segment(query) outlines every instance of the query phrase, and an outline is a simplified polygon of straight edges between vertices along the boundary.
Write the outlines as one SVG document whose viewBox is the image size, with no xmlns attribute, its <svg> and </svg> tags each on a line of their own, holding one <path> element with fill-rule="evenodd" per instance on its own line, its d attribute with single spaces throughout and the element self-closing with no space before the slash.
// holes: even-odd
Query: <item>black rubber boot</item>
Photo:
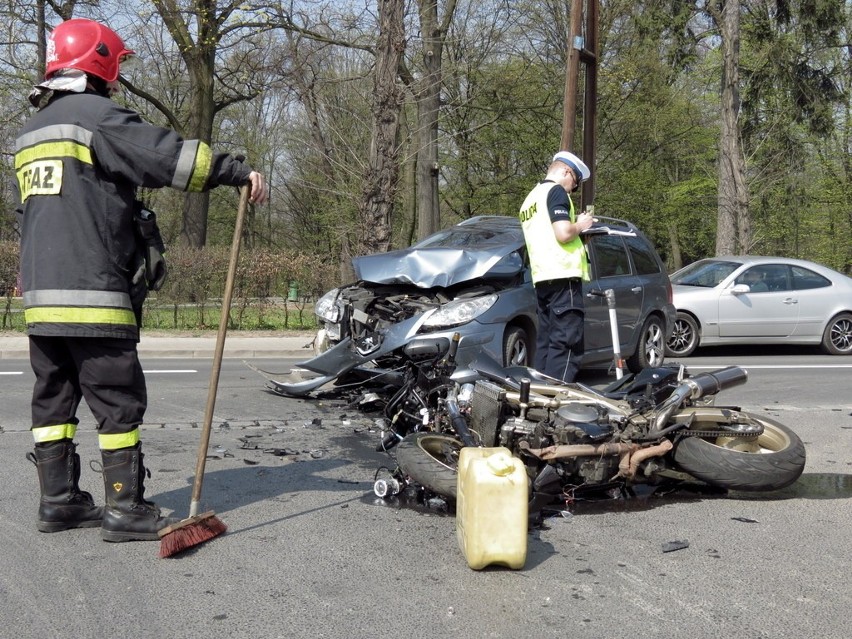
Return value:
<svg viewBox="0 0 852 639">
<path fill-rule="evenodd" d="M 79 490 L 80 466 L 80 458 L 76 451 L 76 445 L 70 440 L 61 440 L 53 442 L 36 444 L 33 453 L 28 453 L 27 458 L 36 465 L 41 492 L 41 498 L 38 512 L 37 529 L 41 532 L 51 533 L 70 529 L 96 527 L 101 525 L 103 516 L 103 508 L 95 506 L 92 494 Z"/>
<path fill-rule="evenodd" d="M 176 518 L 162 517 L 159 508 L 154 503 L 144 499 L 144 481 L 146 473 L 140 446 L 138 443 L 135 447 L 111 451 L 102 449 L 103 472 L 106 500 L 102 528 L 102 539 L 111 542 L 142 541 L 151 541 L 159 539 L 157 531 L 180 520 Z"/>
</svg>

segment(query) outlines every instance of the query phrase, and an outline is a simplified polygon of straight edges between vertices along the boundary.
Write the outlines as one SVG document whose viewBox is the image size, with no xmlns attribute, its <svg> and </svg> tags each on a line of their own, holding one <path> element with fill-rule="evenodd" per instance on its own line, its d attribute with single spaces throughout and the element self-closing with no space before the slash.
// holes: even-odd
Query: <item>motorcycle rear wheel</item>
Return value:
<svg viewBox="0 0 852 639">
<path fill-rule="evenodd" d="M 439 495 L 456 500 L 457 476 L 459 453 L 463 446 L 462 442 L 451 436 L 428 432 L 408 434 L 397 446 L 396 459 L 401 471 L 423 487 Z"/>
<path fill-rule="evenodd" d="M 718 438 L 712 441 L 698 437 L 683 437 L 673 450 L 673 458 L 680 467 L 695 477 L 709 484 L 733 490 L 761 492 L 781 489 L 795 482 L 804 470 L 806 458 L 804 445 L 798 435 L 784 425 L 767 418 L 749 415 L 749 417 L 763 425 L 765 432 L 756 438 Z"/>
</svg>

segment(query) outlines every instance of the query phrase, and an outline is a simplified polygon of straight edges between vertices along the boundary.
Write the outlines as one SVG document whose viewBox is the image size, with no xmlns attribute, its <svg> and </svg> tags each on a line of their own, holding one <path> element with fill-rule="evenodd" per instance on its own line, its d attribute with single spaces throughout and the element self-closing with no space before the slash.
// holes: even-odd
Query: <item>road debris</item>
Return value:
<svg viewBox="0 0 852 639">
<path fill-rule="evenodd" d="M 662 544 L 662 552 L 665 553 L 671 552 L 688 548 L 689 544 L 688 540 L 676 540 L 674 541 L 666 542 Z"/>
</svg>

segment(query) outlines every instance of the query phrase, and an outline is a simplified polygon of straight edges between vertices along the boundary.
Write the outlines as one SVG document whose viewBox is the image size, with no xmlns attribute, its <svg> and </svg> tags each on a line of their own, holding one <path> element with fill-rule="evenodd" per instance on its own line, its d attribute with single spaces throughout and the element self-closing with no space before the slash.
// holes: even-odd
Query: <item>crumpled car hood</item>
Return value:
<svg viewBox="0 0 852 639">
<path fill-rule="evenodd" d="M 446 287 L 485 276 L 494 277 L 509 277 L 521 271 L 524 265 L 516 246 L 496 246 L 488 250 L 478 250 L 437 247 L 411 248 L 354 258 L 353 265 L 357 277 L 364 281 L 379 284 L 408 284 L 423 288 Z"/>
</svg>

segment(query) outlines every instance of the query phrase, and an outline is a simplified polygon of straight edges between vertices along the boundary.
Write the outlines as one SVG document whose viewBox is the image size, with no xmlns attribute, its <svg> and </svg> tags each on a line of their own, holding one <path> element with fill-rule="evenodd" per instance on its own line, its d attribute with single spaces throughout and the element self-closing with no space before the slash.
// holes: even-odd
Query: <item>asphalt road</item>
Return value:
<svg viewBox="0 0 852 639">
<path fill-rule="evenodd" d="M 26 361 L 0 360 L 3 396 L 0 425 L 0 637 L 372 637 L 629 637 L 846 638 L 850 605 L 849 566 L 852 523 L 852 360 L 821 356 L 807 350 L 770 355 L 760 350 L 715 350 L 683 361 L 694 371 L 740 363 L 750 370 L 749 384 L 723 393 L 722 400 L 779 420 L 796 430 L 805 442 L 809 458 L 803 477 L 792 487 L 769 495 L 678 495 L 640 500 L 578 505 L 570 517 L 549 520 L 544 527 L 530 532 L 525 569 L 469 570 L 456 543 L 455 519 L 439 501 L 424 505 L 386 504 L 371 495 L 375 472 L 393 460 L 373 450 L 378 439 L 371 417 L 333 400 L 287 399 L 265 392 L 263 379 L 237 359 L 224 360 L 202 499 L 230 527 L 227 533 L 177 557 L 157 559 L 158 542 L 102 543 L 97 529 L 38 534 L 34 526 L 38 491 L 35 470 L 23 457 L 32 444 L 28 428 L 31 375 Z M 145 360 L 151 405 L 142 435 L 151 476 L 147 496 L 178 516 L 186 516 L 211 365 L 207 359 Z M 77 440 L 84 463 L 83 488 L 101 498 L 100 478 L 87 463 L 98 458 L 94 428 L 84 408 Z M 253 363 L 266 370 L 285 372 L 291 362 L 269 359 Z M 664 554 L 662 544 L 675 540 L 689 542 L 688 548 Z M 586 383 L 602 383 L 606 377 L 587 373 Z"/>
</svg>

